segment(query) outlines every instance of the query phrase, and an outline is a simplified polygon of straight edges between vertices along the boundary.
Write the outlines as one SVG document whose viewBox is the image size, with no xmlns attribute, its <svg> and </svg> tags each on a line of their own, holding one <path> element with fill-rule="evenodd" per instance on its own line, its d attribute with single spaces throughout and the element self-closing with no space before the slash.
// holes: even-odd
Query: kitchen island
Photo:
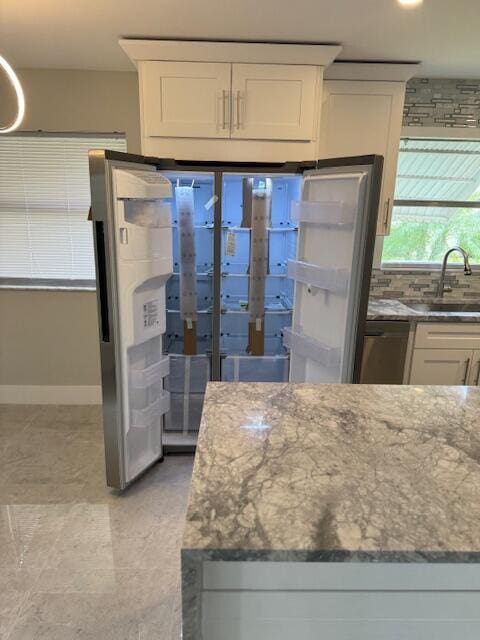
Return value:
<svg viewBox="0 0 480 640">
<path fill-rule="evenodd" d="M 480 629 L 480 388 L 440 387 L 212 383 L 208 387 L 194 469 L 182 550 L 183 640 L 271 640 L 333 638 L 337 640 L 454 640 L 479 640 Z"/>
</svg>

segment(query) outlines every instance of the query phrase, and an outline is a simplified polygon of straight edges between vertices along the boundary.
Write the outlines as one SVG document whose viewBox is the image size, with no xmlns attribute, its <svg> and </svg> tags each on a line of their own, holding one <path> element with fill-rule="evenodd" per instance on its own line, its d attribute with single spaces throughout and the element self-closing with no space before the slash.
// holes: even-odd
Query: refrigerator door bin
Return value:
<svg viewBox="0 0 480 640">
<path fill-rule="evenodd" d="M 301 331 L 293 329 L 289 327 L 285 327 L 283 331 L 284 336 L 283 341 L 284 346 L 291 350 L 295 351 L 295 354 L 305 358 L 311 359 L 328 368 L 338 367 L 341 359 L 341 350 L 337 347 L 332 347 L 305 335 Z"/>
<path fill-rule="evenodd" d="M 284 382 L 288 381 L 289 366 L 289 359 L 288 355 L 278 356 L 228 356 L 222 360 L 222 380 L 230 382 Z"/>
<path fill-rule="evenodd" d="M 148 427 L 162 415 L 168 412 L 170 408 L 170 394 L 166 391 L 162 390 L 161 395 L 153 402 L 142 409 L 132 409 L 132 419 L 131 421 L 132 427 L 142 429 Z"/>
<path fill-rule="evenodd" d="M 130 379 L 132 388 L 140 389 L 144 389 L 161 382 L 169 373 L 169 356 L 166 356 L 157 362 L 143 369 L 130 368 Z"/>
<path fill-rule="evenodd" d="M 301 222 L 319 225 L 328 225 L 339 226 L 352 225 L 356 211 L 352 206 L 347 203 L 341 202 L 331 202 L 325 201 L 321 202 L 313 201 L 295 201 L 291 203 L 291 220 L 298 223 Z"/>
<path fill-rule="evenodd" d="M 350 275 L 349 270 L 324 267 L 320 267 L 316 265 L 294 260 L 288 260 L 288 276 L 292 279 L 303 284 L 328 291 L 345 293 L 347 290 Z"/>
</svg>

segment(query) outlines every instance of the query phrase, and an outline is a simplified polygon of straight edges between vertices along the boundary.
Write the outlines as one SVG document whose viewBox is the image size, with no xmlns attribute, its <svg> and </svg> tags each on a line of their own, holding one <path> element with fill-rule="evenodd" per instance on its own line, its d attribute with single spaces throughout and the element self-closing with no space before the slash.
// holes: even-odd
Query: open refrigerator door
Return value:
<svg viewBox="0 0 480 640">
<path fill-rule="evenodd" d="M 172 272 L 172 239 L 170 202 L 172 191 L 171 183 L 150 165 L 121 161 L 121 154 L 116 154 L 116 160 L 107 160 L 104 152 L 92 151 L 90 155 L 93 215 L 97 273 L 97 292 L 100 314 L 102 377 L 107 485 L 121 490 L 162 456 L 162 434 L 163 418 L 170 408 L 169 394 L 164 388 L 164 380 L 169 372 L 169 359 L 163 352 L 162 337 L 166 330 L 165 285 Z"/>
<path fill-rule="evenodd" d="M 288 274 L 295 282 L 292 327 L 285 327 L 283 342 L 290 352 L 290 382 L 347 383 L 358 381 L 359 369 L 367 307 L 383 161 L 379 156 L 363 157 L 321 161 L 319 169 L 305 173 L 301 201 L 292 202 L 292 218 L 298 225 L 297 259 L 288 261 Z"/>
</svg>

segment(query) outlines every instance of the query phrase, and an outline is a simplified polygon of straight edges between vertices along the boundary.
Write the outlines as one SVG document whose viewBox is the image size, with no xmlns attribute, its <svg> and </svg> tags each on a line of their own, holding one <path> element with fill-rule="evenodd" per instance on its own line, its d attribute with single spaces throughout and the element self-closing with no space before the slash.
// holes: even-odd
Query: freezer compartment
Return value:
<svg viewBox="0 0 480 640">
<path fill-rule="evenodd" d="M 165 383 L 165 388 L 172 393 L 183 393 L 185 389 L 193 393 L 204 393 L 207 383 L 210 379 L 210 356 L 199 355 L 195 356 L 170 355 L 170 372 Z"/>
<path fill-rule="evenodd" d="M 213 280 L 211 274 L 197 274 L 197 312 L 199 312 L 211 310 L 213 303 Z M 168 311 L 180 311 L 180 278 L 178 274 L 174 273 L 168 282 L 166 301 Z"/>
<path fill-rule="evenodd" d="M 184 322 L 181 317 L 180 311 L 171 310 L 167 312 L 167 331 L 165 335 L 164 345 L 164 349 L 167 353 L 174 354 L 183 354 L 184 346 L 184 341 L 183 337 L 184 331 Z M 212 347 L 212 311 L 201 311 L 197 313 L 197 350 L 199 354 L 205 354 L 211 351 Z"/>
<path fill-rule="evenodd" d="M 248 312 L 244 311 L 243 313 L 229 313 L 222 315 L 220 343 L 220 349 L 223 354 L 228 355 L 235 355 L 246 356 L 248 343 Z M 264 347 L 266 356 L 285 355 L 285 350 L 282 343 L 282 334 L 285 326 L 290 326 L 292 321 L 292 311 L 282 311 L 267 313 L 264 320 L 265 330 Z"/>
<path fill-rule="evenodd" d="M 195 259 L 197 276 L 211 271 L 213 267 L 213 225 L 203 226 L 195 226 Z M 173 269 L 174 273 L 179 273 L 181 260 L 180 251 L 179 229 L 177 225 L 172 228 L 173 240 Z"/>
<path fill-rule="evenodd" d="M 182 434 L 196 433 L 199 431 L 204 399 L 204 393 L 175 394 L 171 394 L 170 413 L 166 416 L 165 427 L 166 436 L 170 433 L 184 433 Z"/>
<path fill-rule="evenodd" d="M 292 308 L 294 282 L 285 273 L 277 275 L 267 275 L 265 285 L 265 300 L 266 308 L 289 310 Z M 244 310 L 248 302 L 248 276 L 243 274 L 222 274 L 222 305 L 224 309 L 239 310 Z"/>
<path fill-rule="evenodd" d="M 222 232 L 222 274 L 236 274 L 248 276 L 250 263 L 251 228 L 223 227 Z M 267 254 L 268 264 L 267 275 L 284 275 L 286 271 L 287 260 L 296 256 L 297 226 L 284 225 L 276 228 L 267 228 L 268 248 Z"/>
<path fill-rule="evenodd" d="M 289 358 L 287 354 L 282 356 L 227 356 L 222 361 L 222 380 L 230 382 L 284 382 L 288 381 L 289 367 Z"/>
<path fill-rule="evenodd" d="M 198 431 L 199 427 L 204 395 L 206 386 L 211 376 L 211 365 L 210 356 L 202 355 L 192 356 L 170 355 L 170 374 L 165 380 L 165 387 L 170 393 L 170 413 L 166 416 L 165 431 L 185 432 Z"/>
</svg>

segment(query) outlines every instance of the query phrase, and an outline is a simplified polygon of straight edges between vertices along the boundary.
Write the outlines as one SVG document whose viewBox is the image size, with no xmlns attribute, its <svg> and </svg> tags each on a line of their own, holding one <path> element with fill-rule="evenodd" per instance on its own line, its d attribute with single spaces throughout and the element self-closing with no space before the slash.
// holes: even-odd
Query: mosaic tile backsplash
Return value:
<svg viewBox="0 0 480 640">
<path fill-rule="evenodd" d="M 370 290 L 371 297 L 389 299 L 411 299 L 432 297 L 436 296 L 439 277 L 439 271 L 418 271 L 373 269 Z M 447 270 L 445 280 L 445 298 L 480 299 L 480 270 L 474 271 L 471 276 L 465 276 L 462 270 L 455 271 Z M 447 290 L 451 286 L 451 291 Z"/>
<path fill-rule="evenodd" d="M 407 83 L 404 111 L 404 126 L 446 127 L 459 128 L 480 127 L 480 80 L 431 79 L 415 78 Z"/>
</svg>

